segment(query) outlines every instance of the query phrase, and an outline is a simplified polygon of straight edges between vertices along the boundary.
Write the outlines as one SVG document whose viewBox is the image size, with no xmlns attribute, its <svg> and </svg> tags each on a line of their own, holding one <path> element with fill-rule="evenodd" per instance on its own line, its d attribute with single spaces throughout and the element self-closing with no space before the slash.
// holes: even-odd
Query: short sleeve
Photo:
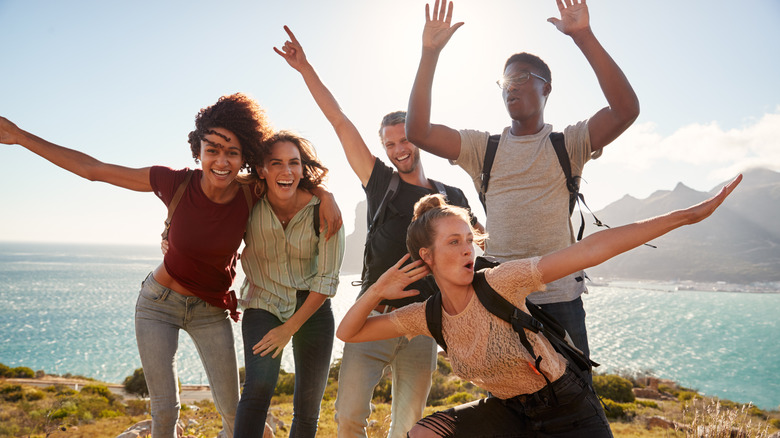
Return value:
<svg viewBox="0 0 780 438">
<path fill-rule="evenodd" d="M 527 296 L 533 292 L 545 290 L 545 285 L 542 281 L 542 277 L 537 265 L 541 257 L 533 257 L 524 259 L 508 261 L 490 269 L 486 270 L 485 277 L 488 283 L 491 287 L 518 307 L 522 306 Z"/>
<path fill-rule="evenodd" d="M 488 132 L 473 130 L 460 130 L 461 145 L 459 157 L 455 161 L 451 161 L 451 164 L 455 164 L 461 167 L 476 181 L 482 170 L 485 152 L 490 134 Z"/>
<path fill-rule="evenodd" d="M 425 314 L 425 308 L 426 302 L 417 302 L 405 306 L 395 310 L 390 313 L 391 320 L 398 329 L 402 333 L 409 339 L 419 335 L 432 336 L 428 330 Z"/>
<path fill-rule="evenodd" d="M 178 187 L 184 179 L 189 169 L 187 168 L 179 170 L 175 170 L 168 167 L 160 166 L 153 166 L 150 170 L 150 184 L 156 196 L 162 200 L 166 206 L 169 205 Z"/>
</svg>

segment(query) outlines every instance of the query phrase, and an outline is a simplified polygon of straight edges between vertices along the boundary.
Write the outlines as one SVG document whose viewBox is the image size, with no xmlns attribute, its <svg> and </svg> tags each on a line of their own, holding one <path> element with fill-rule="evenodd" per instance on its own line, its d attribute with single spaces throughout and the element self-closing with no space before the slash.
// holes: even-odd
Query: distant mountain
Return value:
<svg viewBox="0 0 780 438">
<path fill-rule="evenodd" d="M 600 277 L 667 280 L 722 281 L 745 283 L 768 281 L 780 281 L 780 183 L 780 173 L 765 169 L 752 169 L 743 173 L 744 178 L 739 187 L 713 215 L 701 223 L 676 230 L 652 242 L 659 248 L 640 247 L 587 271 L 592 278 Z M 627 195 L 595 213 L 599 219 L 613 227 L 662 214 L 675 209 L 683 208 L 705 200 L 719 191 L 726 181 L 708 192 L 699 192 L 680 183 L 672 191 L 657 191 L 644 200 Z M 352 274 L 361 273 L 366 227 L 366 202 L 361 201 L 356 208 L 355 232 L 347 236 L 345 257 L 342 272 Z M 600 230 L 592 222 L 592 216 L 585 212 L 586 234 Z M 575 229 L 579 226 L 579 214 L 575 211 L 573 222 Z"/>
<path fill-rule="evenodd" d="M 780 281 L 780 202 L 780 173 L 765 169 L 755 169 L 744 172 L 742 183 L 713 215 L 701 223 L 676 230 L 652 242 L 658 249 L 642 246 L 588 271 L 591 276 L 670 280 L 723 281 L 746 283 L 761 281 Z M 725 182 L 706 193 L 696 191 L 680 183 L 671 191 L 658 191 L 642 200 L 626 196 L 595 213 L 598 218 L 612 227 L 659 215 L 703 201 L 719 191 Z M 598 228 L 587 223 L 587 232 L 595 232 Z M 586 213 L 586 221 L 592 220 Z"/>
</svg>

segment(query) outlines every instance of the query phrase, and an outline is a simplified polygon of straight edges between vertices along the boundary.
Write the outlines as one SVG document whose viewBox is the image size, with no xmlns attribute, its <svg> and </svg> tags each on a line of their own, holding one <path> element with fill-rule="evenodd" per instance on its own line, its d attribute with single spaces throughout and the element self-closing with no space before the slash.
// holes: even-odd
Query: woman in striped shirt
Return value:
<svg viewBox="0 0 780 438">
<path fill-rule="evenodd" d="M 281 131 L 266 143 L 263 163 L 255 168 L 253 175 L 260 180 L 265 192 L 251 212 L 245 238 L 246 246 L 240 259 L 247 278 L 241 289 L 241 303 L 244 308 L 242 331 L 245 355 L 246 377 L 236 419 L 235 437 L 255 436 L 262 429 L 278 377 L 283 347 L 292 339 L 295 364 L 294 416 L 290 436 L 316 436 L 319 409 L 326 385 L 334 336 L 334 321 L 329 298 L 335 295 L 339 280 L 338 276 L 344 252 L 344 232 L 341 228 L 334 238 L 326 239 L 315 224 L 316 206 L 321 201 L 309 191 L 322 182 L 328 171 L 317 158 L 315 150 L 308 141 L 290 132 Z"/>
</svg>

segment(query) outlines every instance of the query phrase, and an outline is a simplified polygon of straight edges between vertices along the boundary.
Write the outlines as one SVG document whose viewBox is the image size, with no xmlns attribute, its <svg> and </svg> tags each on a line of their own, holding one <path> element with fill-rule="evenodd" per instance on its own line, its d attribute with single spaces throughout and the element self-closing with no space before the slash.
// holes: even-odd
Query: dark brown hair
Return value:
<svg viewBox="0 0 780 438">
<path fill-rule="evenodd" d="M 211 133 L 214 128 L 223 128 L 233 133 L 238 139 L 242 147 L 242 155 L 244 162 L 243 168 L 251 168 L 255 163 L 263 161 L 261 157 L 257 156 L 260 152 L 262 143 L 272 135 L 273 131 L 266 117 L 266 113 L 255 100 L 242 93 L 221 96 L 216 103 L 200 110 L 195 119 L 195 129 L 189 133 L 189 142 L 193 158 L 197 162 L 200 155 L 201 141 L 206 134 Z"/>
<path fill-rule="evenodd" d="M 303 175 L 298 186 L 310 191 L 321 184 L 327 176 L 328 170 L 319 159 L 315 149 L 310 141 L 291 131 L 283 130 L 275 133 L 263 143 L 260 155 L 263 157 L 270 155 L 271 148 L 278 142 L 286 141 L 292 143 L 298 148 L 301 158 L 301 162 L 303 169 Z M 250 177 L 252 181 L 258 182 L 258 188 L 260 196 L 264 195 L 266 188 L 263 180 L 260 179 L 254 166 L 250 170 Z M 264 166 L 263 162 L 255 164 L 258 166 Z"/>
</svg>

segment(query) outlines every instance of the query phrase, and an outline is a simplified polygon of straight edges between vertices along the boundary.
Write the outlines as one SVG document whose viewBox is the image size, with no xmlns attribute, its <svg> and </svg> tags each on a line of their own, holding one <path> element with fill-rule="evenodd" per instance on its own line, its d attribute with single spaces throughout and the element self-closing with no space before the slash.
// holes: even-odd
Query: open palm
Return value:
<svg viewBox="0 0 780 438">
<path fill-rule="evenodd" d="M 441 50 L 447 43 L 458 28 L 465 23 L 461 22 L 452 25 L 451 20 L 453 8 L 453 3 L 449 1 L 449 9 L 446 1 L 442 1 L 436 0 L 433 10 L 433 14 L 430 13 L 430 5 L 426 3 L 426 23 L 423 32 L 423 47 L 436 50 Z"/>
<path fill-rule="evenodd" d="M 561 15 L 560 19 L 553 17 L 549 18 L 548 22 L 554 24 L 558 30 L 567 35 L 572 35 L 578 31 L 589 27 L 589 15 L 587 6 L 585 0 L 556 0 Z"/>
</svg>

